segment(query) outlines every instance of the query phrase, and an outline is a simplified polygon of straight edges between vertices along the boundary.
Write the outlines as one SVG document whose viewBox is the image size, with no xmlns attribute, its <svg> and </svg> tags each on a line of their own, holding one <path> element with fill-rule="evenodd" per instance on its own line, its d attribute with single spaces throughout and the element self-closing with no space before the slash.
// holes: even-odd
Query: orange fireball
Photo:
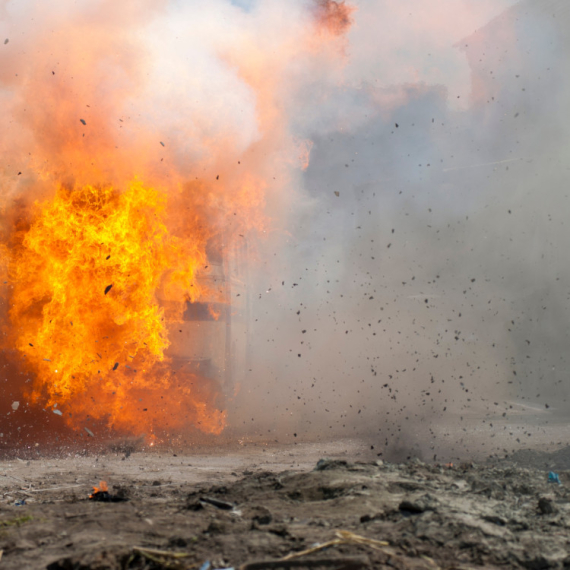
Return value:
<svg viewBox="0 0 570 570">
<path fill-rule="evenodd" d="M 224 388 L 229 394 L 238 374 L 245 374 L 248 324 L 246 271 L 236 271 L 255 255 L 252 236 L 267 231 L 267 211 L 286 212 L 297 193 L 291 185 L 293 169 L 308 168 L 312 142 L 295 136 L 289 118 L 301 67 L 335 70 L 343 59 L 342 47 L 354 10 L 343 1 L 313 0 L 299 13 L 299 24 L 290 25 L 287 18 L 270 19 L 276 30 L 262 33 L 256 20 L 229 33 L 202 35 L 203 25 L 174 34 L 172 26 L 195 20 L 184 3 L 172 8 L 177 18 L 154 2 L 143 6 L 94 0 L 80 5 L 66 0 L 60 10 L 39 3 L 32 20 L 16 11 L 8 17 L 20 40 L 3 45 L 0 55 L 0 85 L 4 111 L 0 116 L 0 270 L 10 285 L 2 290 L 1 347 L 13 370 L 10 380 L 39 415 L 51 410 L 69 426 L 97 438 L 105 428 L 150 437 L 151 445 L 192 426 L 208 434 L 220 434 L 226 423 Z M 217 7 L 210 15 L 220 21 Z"/>
<path fill-rule="evenodd" d="M 209 390 L 199 387 L 200 379 L 196 377 L 177 378 L 165 365 L 165 351 L 169 345 L 167 321 L 156 293 L 169 300 L 170 318 L 182 313 L 187 301 L 198 300 L 205 291 L 196 276 L 205 263 L 205 241 L 195 232 L 185 239 L 170 235 L 166 225 L 166 195 L 135 180 L 123 193 L 109 187 L 59 188 L 54 198 L 38 205 L 29 229 L 20 232 L 10 251 L 9 269 L 14 286 L 9 316 L 12 326 L 13 342 L 35 374 L 33 386 L 27 395 L 30 401 L 63 410 L 66 422 L 73 426 L 87 419 L 105 420 L 113 427 L 139 432 L 154 431 L 157 422 L 174 427 L 182 421 L 194 425 L 207 432 L 219 433 L 224 426 L 224 413 L 213 407 Z"/>
</svg>

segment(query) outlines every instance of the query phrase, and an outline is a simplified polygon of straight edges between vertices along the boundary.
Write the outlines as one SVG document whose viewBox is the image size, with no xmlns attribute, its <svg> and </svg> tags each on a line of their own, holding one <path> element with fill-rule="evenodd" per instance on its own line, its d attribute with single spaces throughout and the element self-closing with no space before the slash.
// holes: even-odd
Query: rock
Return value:
<svg viewBox="0 0 570 570">
<path fill-rule="evenodd" d="M 557 508 L 552 500 L 546 497 L 541 497 L 538 502 L 538 509 L 541 514 L 546 515 L 553 514 L 557 512 Z"/>
<path fill-rule="evenodd" d="M 209 524 L 207 528 L 204 532 L 208 534 L 222 534 L 227 531 L 226 530 L 226 525 L 220 521 L 216 519 L 213 519 Z"/>
<path fill-rule="evenodd" d="M 347 461 L 343 460 L 338 460 L 323 458 L 318 461 L 314 471 L 322 471 L 332 469 L 346 468 L 348 465 Z"/>
<path fill-rule="evenodd" d="M 426 508 L 420 501 L 403 500 L 399 505 L 399 510 L 404 514 L 419 514 L 425 512 Z"/>
<path fill-rule="evenodd" d="M 251 518 L 253 522 L 259 525 L 268 525 L 273 521 L 273 517 L 270 511 L 266 507 L 262 506 L 257 506 L 253 508 L 251 514 Z"/>
<path fill-rule="evenodd" d="M 435 506 L 437 502 L 430 494 L 426 494 L 414 500 L 406 499 L 401 501 L 398 508 L 402 514 L 419 514 L 424 512 L 428 510 L 435 510 Z"/>
</svg>

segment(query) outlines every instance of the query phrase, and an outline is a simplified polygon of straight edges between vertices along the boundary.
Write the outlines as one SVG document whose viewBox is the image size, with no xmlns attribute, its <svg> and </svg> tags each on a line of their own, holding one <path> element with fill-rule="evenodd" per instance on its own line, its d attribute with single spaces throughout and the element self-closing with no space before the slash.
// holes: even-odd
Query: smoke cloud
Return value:
<svg viewBox="0 0 570 570">
<path fill-rule="evenodd" d="M 211 220 L 210 237 L 223 229 L 249 236 L 248 293 L 247 359 L 236 378 L 239 388 L 229 406 L 230 434 L 281 439 L 367 435 L 378 454 L 419 443 L 425 449 L 441 447 L 442 425 L 461 431 L 463 418 L 475 418 L 485 437 L 494 434 L 489 418 L 509 416 L 522 406 L 564 410 L 568 393 L 564 382 L 568 277 L 559 244 L 567 240 L 565 175 L 568 149 L 565 102 L 569 93 L 564 26 L 570 16 L 561 2 L 444 0 L 435 3 L 355 0 L 344 2 L 297 0 L 285 3 L 262 0 L 191 2 L 60 2 L 50 8 L 19 0 L 4 2 L 0 14 L 0 45 L 1 155 L 3 232 L 7 233 L 33 200 L 51 195 L 54 181 L 122 185 L 135 176 L 168 190 L 175 208 L 189 206 Z M 459 449 L 459 435 L 443 441 Z"/>
<path fill-rule="evenodd" d="M 569 12 L 559 3 L 517 3 L 441 2 L 434 6 L 423 3 L 359 2 L 340 83 L 330 87 L 318 113 L 302 113 L 304 135 L 315 143 L 302 182 L 313 204 L 300 213 L 289 238 L 265 255 L 272 274 L 258 286 L 257 354 L 263 353 L 261 378 L 242 403 L 255 402 L 249 420 L 252 433 L 263 406 L 277 393 L 279 403 L 265 410 L 276 432 L 284 425 L 291 441 L 307 432 L 320 435 L 368 433 L 376 451 L 392 453 L 418 445 L 425 455 L 495 453 L 521 445 L 521 437 L 537 432 L 535 423 L 553 422 L 567 407 L 568 391 L 560 370 L 565 368 L 567 274 L 559 246 L 568 239 L 564 215 L 567 142 L 564 103 L 569 91 L 567 63 L 558 55 L 568 48 L 563 31 Z M 266 319 L 277 307 L 282 316 L 268 332 Z M 523 416 L 529 409 L 536 417 Z"/>
</svg>

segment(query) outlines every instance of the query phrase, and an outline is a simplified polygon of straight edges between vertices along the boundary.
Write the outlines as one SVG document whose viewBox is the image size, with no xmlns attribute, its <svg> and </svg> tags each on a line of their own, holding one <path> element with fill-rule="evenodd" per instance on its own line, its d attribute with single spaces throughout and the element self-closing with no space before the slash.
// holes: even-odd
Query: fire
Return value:
<svg viewBox="0 0 570 570">
<path fill-rule="evenodd" d="M 297 192 L 291 185 L 294 171 L 308 168 L 312 141 L 295 136 L 288 114 L 308 73 L 298 73 L 304 67 L 335 75 L 342 59 L 342 37 L 349 29 L 354 9 L 342 1 L 314 0 L 283 18 L 279 8 L 241 13 L 233 3 L 197 11 L 183 3 L 135 5 L 88 0 L 85 4 L 64 0 L 58 11 L 38 4 L 33 21 L 18 10 L 0 15 L 0 25 L 6 17 L 18 38 L 0 51 L 0 88 L 4 112 L 0 117 L 0 269 L 5 278 L 2 350 L 15 369 L 12 381 L 40 416 L 43 409 L 59 414 L 69 427 L 97 435 L 105 425 L 116 431 L 148 435 L 152 446 L 167 434 L 193 426 L 206 433 L 220 434 L 227 420 L 221 385 L 233 372 L 224 359 L 230 360 L 229 319 L 239 322 L 247 282 L 232 270 L 231 259 L 246 263 L 255 256 L 254 239 L 268 230 L 267 211 L 288 212 Z M 211 27 L 220 19 L 218 8 L 228 14 L 227 21 L 242 22 L 233 31 Z M 221 357 L 213 364 L 207 351 L 217 343 Z M 234 278 L 236 292 L 219 284 Z M 262 33 L 258 18 L 267 18 L 268 29 Z M 286 231 L 276 223 L 271 231 Z"/>
<path fill-rule="evenodd" d="M 10 250 L 9 271 L 14 287 L 9 315 L 14 337 L 12 341 L 36 376 L 28 397 L 29 401 L 70 410 L 64 417 L 71 426 L 90 418 L 105 421 L 117 429 L 135 426 L 153 431 L 156 419 L 172 415 L 169 425 L 176 424 L 174 411 L 204 431 L 218 434 L 223 429 L 225 414 L 212 406 L 212 394 L 200 387 L 200 378 L 186 376 L 183 383 L 166 365 L 165 351 L 169 345 L 167 319 L 180 317 L 187 300 L 196 301 L 205 291 L 197 278 L 200 268 L 206 264 L 205 239 L 198 231 L 187 231 L 186 238 L 173 236 L 166 226 L 166 194 L 134 180 L 124 192 L 108 187 L 58 188 L 55 197 L 37 205 L 30 227 L 18 233 Z M 158 301 L 158 293 L 168 300 L 168 314 Z M 173 387 L 179 388 L 173 397 Z"/>
<path fill-rule="evenodd" d="M 108 492 L 108 486 L 106 482 L 104 481 L 100 481 L 99 486 L 100 487 L 93 486 L 93 492 L 91 496 L 88 498 L 93 498 L 94 495 L 98 493 Z"/>
<path fill-rule="evenodd" d="M 208 310 L 210 314 L 215 321 L 219 320 L 219 319 L 221 315 L 221 311 L 216 309 L 212 304 L 208 304 Z"/>
</svg>

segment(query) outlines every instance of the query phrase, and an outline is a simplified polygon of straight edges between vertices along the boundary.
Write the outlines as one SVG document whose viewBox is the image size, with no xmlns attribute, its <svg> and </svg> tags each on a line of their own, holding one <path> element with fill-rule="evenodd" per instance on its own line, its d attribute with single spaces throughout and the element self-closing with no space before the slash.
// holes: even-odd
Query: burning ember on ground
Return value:
<svg viewBox="0 0 570 570">
<path fill-rule="evenodd" d="M 89 497 L 90 500 L 100 502 L 122 502 L 128 500 L 128 499 L 125 495 L 124 489 L 120 489 L 118 494 L 110 494 L 108 486 L 105 481 L 100 481 L 99 487 L 95 486 L 93 488 L 93 493 Z"/>
<path fill-rule="evenodd" d="M 309 8 L 304 28 L 287 29 L 269 52 L 255 30 L 244 30 L 243 37 L 220 41 L 210 48 L 220 61 L 205 68 L 198 62 L 171 56 L 175 46 L 152 47 L 138 38 L 150 23 L 127 7 L 108 16 L 105 2 L 89 2 L 93 13 L 88 17 L 80 10 L 36 15 L 36 21 L 51 20 L 20 40 L 15 34 L 0 55 L 0 86 L 4 89 L 0 169 L 2 230 L 2 264 L 5 284 L 2 347 L 10 365 L 18 371 L 18 388 L 30 410 L 46 410 L 61 416 L 66 425 L 93 434 L 94 426 L 106 426 L 117 432 L 158 436 L 192 427 L 209 434 L 221 434 L 226 422 L 226 405 L 219 375 L 181 364 L 179 333 L 185 333 L 184 349 L 188 354 L 204 333 L 188 331 L 184 324 L 189 306 L 206 306 L 208 318 L 228 327 L 227 316 L 236 312 L 228 278 L 216 279 L 211 265 L 230 271 L 237 253 L 271 227 L 266 211 L 267 199 L 279 207 L 291 170 L 307 167 L 312 141 L 299 141 L 290 134 L 282 93 L 299 59 L 332 69 L 342 58 L 342 34 L 350 26 L 352 9 L 341 2 L 318 0 Z M 236 101 L 247 120 L 228 110 Z"/>
<path fill-rule="evenodd" d="M 108 494 L 108 486 L 106 482 L 102 480 L 99 484 L 99 487 L 95 486 L 93 488 L 93 492 L 89 497 L 89 499 L 95 500 L 98 495 Z"/>
</svg>

